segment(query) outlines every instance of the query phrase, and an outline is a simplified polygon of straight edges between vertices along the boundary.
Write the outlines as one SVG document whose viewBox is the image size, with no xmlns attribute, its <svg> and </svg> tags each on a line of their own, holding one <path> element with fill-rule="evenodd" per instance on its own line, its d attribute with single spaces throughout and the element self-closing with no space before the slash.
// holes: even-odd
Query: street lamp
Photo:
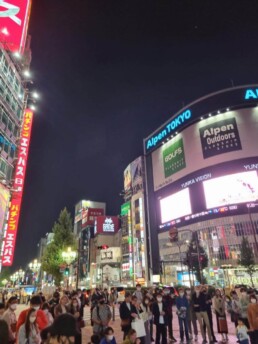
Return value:
<svg viewBox="0 0 258 344">
<path fill-rule="evenodd" d="M 71 247 L 68 247 L 67 250 L 62 252 L 62 257 L 67 264 L 69 268 L 71 264 L 75 259 L 76 257 L 76 252 L 74 251 L 72 251 Z M 69 272 L 68 270 L 67 283 L 67 290 L 69 286 Z"/>
<path fill-rule="evenodd" d="M 41 263 L 37 261 L 39 260 L 35 259 L 34 258 L 33 263 L 32 261 L 29 265 L 30 270 L 32 270 L 32 274 L 33 273 L 32 275 L 35 283 L 36 284 L 38 276 L 38 273 L 41 267 Z M 36 276 L 37 274 L 37 278 Z"/>
</svg>

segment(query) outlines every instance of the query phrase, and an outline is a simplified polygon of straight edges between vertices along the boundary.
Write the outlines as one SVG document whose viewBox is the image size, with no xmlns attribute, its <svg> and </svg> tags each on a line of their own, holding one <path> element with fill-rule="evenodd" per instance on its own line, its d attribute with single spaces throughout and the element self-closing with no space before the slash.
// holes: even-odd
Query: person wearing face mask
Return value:
<svg viewBox="0 0 258 344">
<path fill-rule="evenodd" d="M 70 311 L 69 303 L 69 299 L 67 295 L 63 295 L 60 299 L 60 301 L 58 305 L 54 307 L 54 316 L 55 318 L 61 314 L 69 313 Z"/>
<path fill-rule="evenodd" d="M 143 299 L 143 294 L 141 289 L 141 285 L 139 284 L 136 285 L 136 290 L 133 295 L 137 297 L 137 300 L 139 304 L 141 304 Z"/>
<path fill-rule="evenodd" d="M 239 316 L 243 321 L 245 325 L 249 330 L 249 324 L 247 312 L 248 306 L 250 302 L 249 295 L 248 297 L 247 292 L 245 288 L 241 288 L 240 291 L 241 295 L 239 300 L 240 312 Z"/>
<path fill-rule="evenodd" d="M 100 342 L 100 344 L 116 344 L 116 340 L 114 336 L 114 331 L 112 327 L 107 327 L 104 332 L 104 337 Z"/>
<path fill-rule="evenodd" d="M 53 297 L 48 301 L 48 303 L 50 307 L 50 311 L 53 317 L 54 317 L 54 309 L 59 303 L 60 299 L 60 295 L 58 291 L 56 291 L 53 293 Z"/>
<path fill-rule="evenodd" d="M 81 329 L 83 327 L 84 323 L 83 323 L 80 311 L 80 307 L 78 303 L 78 301 L 76 297 L 73 297 L 72 300 L 70 309 L 70 313 L 75 317 L 77 323 L 78 329 Z"/>
<path fill-rule="evenodd" d="M 258 342 L 258 308 L 257 299 L 255 295 L 253 294 L 251 295 L 250 296 L 250 304 L 248 305 L 248 309 L 247 311 L 248 315 L 248 319 L 250 326 L 250 331 L 249 333 L 251 344 L 257 344 Z"/>
<path fill-rule="evenodd" d="M 193 303 L 192 298 L 192 293 L 190 288 L 186 288 L 185 293 L 186 291 L 186 297 L 189 303 L 189 307 L 187 312 L 187 316 L 189 335 L 190 339 L 193 339 L 193 333 L 195 337 L 195 341 L 198 341 L 198 334 L 197 319 L 196 315 L 194 311 Z M 193 327 L 193 331 L 192 329 Z"/>
<path fill-rule="evenodd" d="M 32 308 L 28 311 L 25 323 L 20 327 L 19 331 L 17 344 L 39 344 L 41 343 L 40 332 L 37 325 L 36 320 L 36 311 Z"/>
<path fill-rule="evenodd" d="M 206 297 L 206 305 L 207 313 L 209 321 L 211 332 L 212 339 L 215 344 L 217 341 L 217 340 L 214 333 L 213 326 L 212 306 L 212 304 L 213 304 L 211 295 L 209 294 L 206 287 L 205 286 L 202 288 L 202 292 Z M 206 335 L 206 325 L 204 322 L 204 327 L 205 337 Z"/>
<path fill-rule="evenodd" d="M 152 310 L 154 318 L 154 323 L 156 326 L 156 338 L 155 342 L 156 344 L 160 344 L 160 338 L 162 338 L 162 344 L 167 344 L 167 317 L 168 313 L 166 305 L 164 301 L 161 293 L 158 293 L 156 299 L 157 301 L 153 303 Z"/>
<path fill-rule="evenodd" d="M 15 312 L 17 308 L 17 299 L 15 296 L 11 296 L 13 297 L 10 297 L 8 301 L 7 300 L 6 310 L 3 315 L 2 318 L 7 324 L 8 325 L 9 339 L 9 344 L 11 344 L 15 343 L 15 341 L 17 330 L 17 321 Z"/>
<path fill-rule="evenodd" d="M 221 294 L 220 290 L 218 289 L 217 289 L 213 298 L 213 308 L 215 312 L 216 316 L 217 323 L 218 333 L 222 335 L 222 341 L 223 343 L 227 341 L 228 340 L 227 336 L 228 332 L 227 319 L 226 320 L 225 305 L 225 301 Z"/>
<path fill-rule="evenodd" d="M 42 310 L 45 314 L 48 322 L 48 326 L 52 325 L 52 324 L 54 320 L 54 319 L 50 311 L 50 307 L 48 303 L 46 301 L 42 306 Z"/>
<path fill-rule="evenodd" d="M 96 334 L 99 335 L 101 339 L 106 328 L 107 328 L 112 316 L 109 306 L 105 304 L 104 296 L 100 295 L 98 301 L 98 305 L 94 308 L 92 313 L 93 329 L 93 334 Z"/>
<path fill-rule="evenodd" d="M 142 309 L 141 318 L 143 319 L 145 328 L 146 335 L 145 338 L 145 343 L 151 343 L 150 328 L 150 319 L 151 321 L 153 317 L 151 309 L 151 305 L 149 296 L 145 295 L 143 299 L 141 306 L 140 304 L 141 311 Z"/>
<path fill-rule="evenodd" d="M 173 307 L 175 303 L 175 298 L 174 293 L 170 292 L 170 290 L 169 288 L 165 288 L 164 291 L 163 301 L 165 302 L 167 309 L 168 315 L 167 313 L 168 329 L 169 340 L 172 342 L 176 342 L 177 340 L 174 338 L 173 333 Z"/>
<path fill-rule="evenodd" d="M 33 309 L 37 311 L 36 316 L 36 322 L 40 331 L 47 327 L 48 323 L 45 313 L 40 309 L 42 301 L 41 302 L 41 298 L 39 295 L 35 295 L 31 297 L 30 304 L 30 308 L 28 309 L 26 309 L 20 313 L 17 324 L 17 334 L 20 327 L 20 326 L 24 324 L 28 313 L 31 310 L 29 309 Z"/>
<path fill-rule="evenodd" d="M 126 292 L 125 295 L 125 300 L 121 303 L 119 311 L 121 322 L 121 328 L 124 333 L 123 339 L 125 339 L 126 335 L 127 335 L 131 328 L 131 324 L 133 320 L 134 319 L 138 317 L 137 311 L 136 307 L 132 304 L 131 300 L 131 296 L 130 292 Z"/>
<path fill-rule="evenodd" d="M 195 288 L 195 292 L 192 297 L 193 305 L 194 309 L 199 325 L 203 340 L 203 344 L 207 343 L 203 324 L 205 323 L 207 329 L 209 341 L 211 343 L 213 343 L 211 333 L 210 325 L 207 312 L 206 298 L 205 294 L 201 292 L 201 288 L 200 286 L 196 286 Z"/>
<path fill-rule="evenodd" d="M 180 337 L 181 341 L 180 344 L 183 344 L 184 340 L 184 334 L 185 336 L 188 344 L 190 341 L 189 333 L 188 329 L 187 312 L 189 307 L 189 303 L 185 295 L 183 288 L 180 288 L 179 291 L 179 295 L 176 300 L 177 313 L 179 322 L 180 333 Z"/>
</svg>

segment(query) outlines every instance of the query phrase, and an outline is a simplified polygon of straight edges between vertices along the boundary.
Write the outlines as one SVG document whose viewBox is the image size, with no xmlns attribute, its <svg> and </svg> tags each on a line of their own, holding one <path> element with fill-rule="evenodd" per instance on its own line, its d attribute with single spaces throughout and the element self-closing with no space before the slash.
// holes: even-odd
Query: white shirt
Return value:
<svg viewBox="0 0 258 344">
<path fill-rule="evenodd" d="M 165 322 L 164 321 L 164 317 L 165 316 L 161 315 L 159 317 L 159 324 L 164 324 Z M 160 313 L 163 311 L 163 306 L 162 302 L 158 302 L 158 305 Z"/>
<path fill-rule="evenodd" d="M 131 309 L 131 307 L 130 303 L 126 303 L 127 306 L 130 311 Z"/>
</svg>

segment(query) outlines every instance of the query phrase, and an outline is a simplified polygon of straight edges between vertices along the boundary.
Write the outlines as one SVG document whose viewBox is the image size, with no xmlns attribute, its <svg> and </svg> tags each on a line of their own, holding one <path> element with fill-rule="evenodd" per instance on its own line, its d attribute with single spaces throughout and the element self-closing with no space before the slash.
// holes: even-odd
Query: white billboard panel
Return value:
<svg viewBox="0 0 258 344">
<path fill-rule="evenodd" d="M 207 209 L 218 207 L 226 205 L 242 203 L 249 202 L 253 202 L 258 200 L 258 180 L 256 171 L 252 171 L 248 172 L 245 172 L 228 175 L 216 178 L 209 180 L 203 182 L 206 204 Z"/>
</svg>

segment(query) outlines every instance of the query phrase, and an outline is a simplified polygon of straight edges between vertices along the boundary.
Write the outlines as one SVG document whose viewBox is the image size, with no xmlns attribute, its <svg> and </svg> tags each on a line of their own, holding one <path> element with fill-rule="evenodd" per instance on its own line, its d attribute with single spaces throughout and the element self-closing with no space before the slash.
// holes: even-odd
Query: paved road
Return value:
<svg viewBox="0 0 258 344">
<path fill-rule="evenodd" d="M 92 335 L 92 328 L 90 325 L 90 308 L 86 306 L 85 309 L 84 315 L 84 319 L 86 324 L 85 328 L 82 329 L 83 340 L 83 344 L 88 344 L 90 340 L 90 336 Z M 114 329 L 117 342 L 117 344 L 121 344 L 122 342 L 123 333 L 121 331 L 119 315 L 119 309 L 117 306 L 115 312 L 116 318 L 115 316 L 116 320 L 110 322 L 110 326 Z M 229 339 L 228 344 L 235 344 L 236 342 L 235 329 L 233 324 L 228 319 L 229 333 Z M 176 315 L 174 315 L 173 325 L 174 333 L 175 338 L 179 341 L 180 341 L 178 321 Z M 18 307 L 16 313 L 17 317 L 19 316 L 20 312 L 24 309 L 28 307 L 29 306 L 22 305 L 18 305 Z M 193 344 L 201 344 L 202 342 L 200 334 L 199 336 L 199 341 L 197 342 L 193 342 Z M 218 335 L 216 336 L 218 341 L 222 338 Z M 214 317 L 214 323 L 216 326 L 216 320 Z M 213 329 L 216 329 L 215 325 Z M 147 343 L 145 344 L 149 344 L 151 343 Z"/>
</svg>

